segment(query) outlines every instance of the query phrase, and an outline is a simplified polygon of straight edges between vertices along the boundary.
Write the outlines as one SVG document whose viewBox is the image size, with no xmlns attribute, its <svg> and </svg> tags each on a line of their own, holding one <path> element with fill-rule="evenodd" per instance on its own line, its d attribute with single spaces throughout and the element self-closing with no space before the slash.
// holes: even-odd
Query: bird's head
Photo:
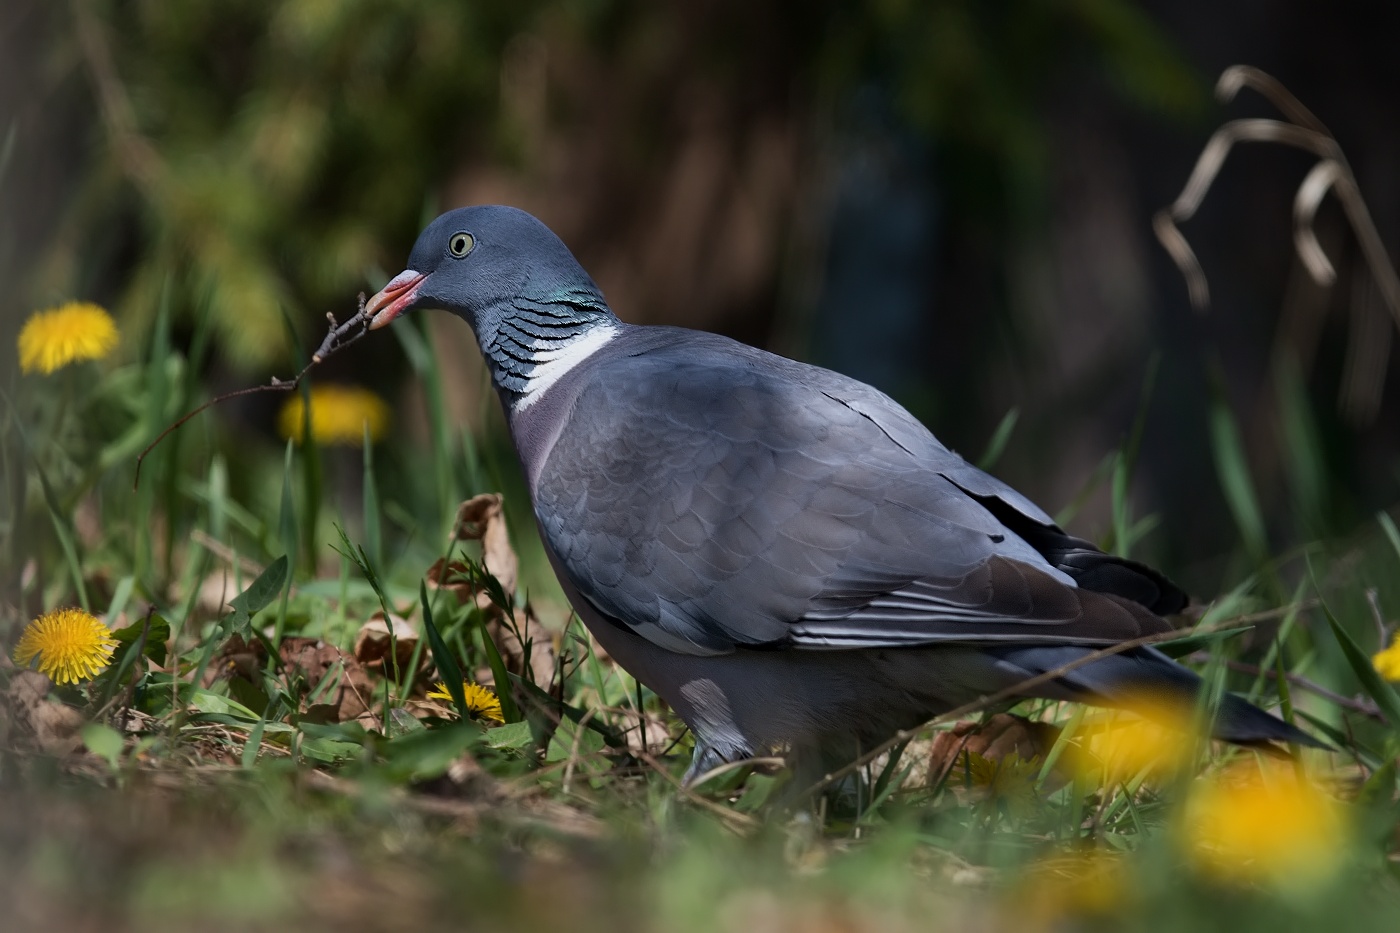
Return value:
<svg viewBox="0 0 1400 933">
<path fill-rule="evenodd" d="M 371 329 L 383 327 L 402 314 L 421 308 L 438 308 L 451 311 L 464 318 L 483 341 L 521 301 L 549 303 L 567 302 L 611 316 L 599 290 L 562 241 L 538 219 L 516 208 L 491 205 L 456 209 L 440 215 L 420 234 L 410 254 L 408 266 L 365 304 Z"/>
</svg>

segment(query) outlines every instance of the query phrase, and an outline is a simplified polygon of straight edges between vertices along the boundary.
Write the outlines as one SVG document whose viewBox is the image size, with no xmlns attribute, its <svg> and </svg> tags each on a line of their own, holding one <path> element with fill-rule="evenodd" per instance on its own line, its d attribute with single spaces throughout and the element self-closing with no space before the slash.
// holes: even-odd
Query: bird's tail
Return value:
<svg viewBox="0 0 1400 933">
<path fill-rule="evenodd" d="M 1064 674 L 1047 690 L 1033 692 L 1058 698 L 1131 709 L 1145 701 L 1179 705 L 1196 703 L 1202 684 L 1200 677 L 1154 648 L 1139 648 L 1089 662 Z M 1221 699 L 1211 731 L 1216 738 L 1240 745 L 1266 745 L 1277 741 L 1324 749 L 1329 746 L 1237 696 L 1226 694 Z M 998 666 L 1006 665 L 1025 673 L 1027 679 L 1063 667 L 1093 652 L 1091 648 L 1068 646 L 1040 646 L 983 649 L 997 660 Z"/>
</svg>

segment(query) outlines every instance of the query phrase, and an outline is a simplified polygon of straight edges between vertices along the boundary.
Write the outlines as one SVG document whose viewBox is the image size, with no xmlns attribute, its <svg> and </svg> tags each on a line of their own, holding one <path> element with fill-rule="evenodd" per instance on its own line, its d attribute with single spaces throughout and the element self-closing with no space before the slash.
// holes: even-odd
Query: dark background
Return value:
<svg viewBox="0 0 1400 933">
<path fill-rule="evenodd" d="M 1183 226 L 1212 286 L 1210 314 L 1192 311 L 1181 275 L 1152 237 L 1151 217 L 1178 195 L 1206 138 L 1227 118 L 1277 114 L 1249 90 L 1227 108 L 1213 102 L 1212 83 L 1229 64 L 1253 64 L 1278 78 L 1336 134 L 1392 257 L 1400 240 L 1399 7 L 1375 3 L 1133 3 L 1126 0 L 882 3 L 685 0 L 681 2 L 167 3 L 15 0 L 0 7 L 0 129 L 14 148 L 0 187 L 0 336 L 9 342 L 29 311 L 75 297 L 110 306 L 127 334 L 149 327 L 162 287 L 181 321 L 209 314 L 218 337 L 205 380 L 216 391 L 292 372 L 296 340 L 316 341 L 326 312 L 349 313 L 356 294 L 398 271 L 423 221 L 441 209 L 476 202 L 510 202 L 538 214 L 571 245 L 625 320 L 700 327 L 848 372 L 890 391 L 955 448 L 976 459 L 1009 408 L 1020 417 L 996 471 L 1054 512 L 1074 499 L 1144 411 L 1143 442 L 1130 490 L 1136 513 L 1164 519 L 1134 552 L 1161 561 L 1201 593 L 1218 590 L 1240 538 L 1222 492 L 1208 422 L 1212 401 L 1235 417 L 1275 549 L 1345 533 L 1397 499 L 1400 400 L 1390 366 L 1393 327 L 1334 199 L 1319 212 L 1318 233 L 1340 274 L 1330 290 L 1311 283 L 1292 253 L 1291 202 L 1312 158 L 1278 146 L 1248 143 L 1231 156 L 1196 218 Z M 405 450 L 421 435 L 421 403 L 391 342 L 366 341 L 328 363 L 329 376 L 366 382 L 397 402 Z M 489 433 L 494 423 L 468 331 L 444 316 L 432 324 L 459 420 Z M 233 434 L 275 447 L 272 404 L 254 401 L 221 410 Z M 1100 483 L 1070 525 L 1101 541 L 1110 528 L 1110 491 Z M 1286 428 L 1301 417 L 1310 428 L 1301 455 Z"/>
</svg>

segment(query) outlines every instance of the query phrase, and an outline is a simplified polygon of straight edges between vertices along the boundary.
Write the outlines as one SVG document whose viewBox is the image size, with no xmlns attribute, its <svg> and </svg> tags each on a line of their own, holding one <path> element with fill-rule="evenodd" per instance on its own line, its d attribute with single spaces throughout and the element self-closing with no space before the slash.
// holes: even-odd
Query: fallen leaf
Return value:
<svg viewBox="0 0 1400 933">
<path fill-rule="evenodd" d="M 330 673 L 333 686 L 316 697 L 318 704 L 334 707 L 337 721 L 343 722 L 355 719 L 368 712 L 375 696 L 375 683 L 357 660 L 334 646 L 314 639 L 299 637 L 284 638 L 279 648 L 279 654 L 287 668 L 303 672 L 309 687 L 316 688 Z M 334 667 L 342 669 L 333 674 Z"/>
<path fill-rule="evenodd" d="M 388 661 L 392 644 L 400 673 L 407 670 L 419 640 L 419 634 L 412 624 L 398 616 L 385 617 L 383 611 L 378 611 L 364 623 L 355 637 L 353 651 L 354 658 L 368 669 L 383 672 Z"/>
<path fill-rule="evenodd" d="M 47 698 L 53 682 L 46 676 L 34 671 L 22 670 L 12 677 L 5 694 L 6 720 L 4 741 L 15 746 L 36 748 L 47 754 L 58 756 L 68 755 L 82 746 L 81 730 L 86 721 L 81 712 L 65 704 Z"/>
<path fill-rule="evenodd" d="M 1060 730 L 1053 725 L 999 712 L 982 724 L 971 722 L 959 722 L 952 729 L 937 733 L 928 750 L 928 784 L 935 784 L 944 779 L 966 752 L 996 764 L 1009 756 L 1026 761 L 1038 758 L 1043 761 L 1053 746 Z"/>
<path fill-rule="evenodd" d="M 330 687 L 309 698 L 314 701 L 303 713 L 318 721 L 346 722 L 370 713 L 375 700 L 377 683 L 359 661 L 334 646 L 316 639 L 291 636 L 282 639 L 278 653 L 287 674 L 303 678 L 308 691 L 320 686 L 330 672 Z M 206 673 L 203 685 L 208 686 L 218 680 L 240 678 L 252 685 L 259 685 L 267 659 L 266 649 L 261 641 L 247 642 L 239 635 L 230 637 Z"/>
<path fill-rule="evenodd" d="M 427 572 L 427 579 L 434 586 L 452 593 L 462 605 L 473 604 L 482 612 L 487 631 L 500 653 L 508 671 L 529 679 L 542 689 L 557 695 L 561 686 L 556 683 L 558 648 L 556 635 L 544 627 L 529 604 L 514 613 L 514 619 L 509 619 L 484 590 L 474 585 L 466 562 L 438 559 Z M 497 580 L 508 600 L 514 600 L 518 578 L 518 558 L 511 547 L 500 494 L 492 493 L 475 496 L 459 505 L 454 530 L 455 540 L 480 540 L 482 545 L 482 566 Z M 484 680 L 478 676 L 478 682 L 495 685 L 489 674 Z"/>
<path fill-rule="evenodd" d="M 536 618 L 529 604 L 516 614 L 515 625 L 498 614 L 487 622 L 487 631 L 496 644 L 508 671 L 526 677 L 527 665 L 530 678 L 538 687 L 558 697 L 561 686 L 556 679 L 557 651 L 556 636 L 545 628 Z"/>
<path fill-rule="evenodd" d="M 515 594 L 518 576 L 518 560 L 511 546 L 502 505 L 502 496 L 496 493 L 478 495 L 460 504 L 453 532 L 457 540 L 480 540 L 482 545 L 482 564 L 497 579 L 508 594 Z"/>
</svg>

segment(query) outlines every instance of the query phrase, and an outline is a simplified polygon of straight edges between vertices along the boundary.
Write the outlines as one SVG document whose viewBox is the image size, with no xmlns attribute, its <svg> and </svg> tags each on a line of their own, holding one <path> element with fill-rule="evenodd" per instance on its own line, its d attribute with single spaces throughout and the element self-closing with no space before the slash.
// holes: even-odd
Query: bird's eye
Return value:
<svg viewBox="0 0 1400 933">
<path fill-rule="evenodd" d="M 449 250 L 452 256 L 456 258 L 463 258 L 474 248 L 474 239 L 470 233 L 464 232 L 459 232 L 452 235 L 449 241 Z"/>
</svg>

